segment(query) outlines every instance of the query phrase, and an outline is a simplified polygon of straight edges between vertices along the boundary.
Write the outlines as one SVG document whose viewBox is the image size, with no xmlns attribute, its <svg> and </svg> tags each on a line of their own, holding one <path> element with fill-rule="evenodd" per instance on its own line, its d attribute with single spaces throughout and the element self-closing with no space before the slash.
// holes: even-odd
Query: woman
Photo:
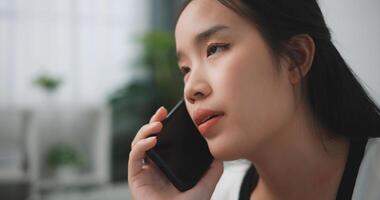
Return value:
<svg viewBox="0 0 380 200">
<path fill-rule="evenodd" d="M 143 165 L 141 161 L 144 157 L 144 153 L 156 144 L 156 138 L 144 139 L 163 128 L 161 122 L 166 116 L 168 112 L 162 107 L 152 117 L 150 123 L 141 128 L 132 143 L 129 164 L 129 186 L 133 196 L 137 199 L 217 199 L 304 199 L 380 199 L 380 194 L 373 189 L 380 186 L 380 172 L 373 167 L 380 162 L 380 140 L 376 138 L 380 133 L 380 110 L 367 95 L 331 41 L 331 37 L 316 0 L 194 0 L 187 2 L 178 19 L 175 31 L 175 35 L 179 66 L 184 75 L 184 98 L 188 110 L 194 122 L 198 112 L 220 113 L 215 124 L 199 130 L 204 136 L 215 159 L 207 173 L 194 188 L 183 193 L 178 192 L 151 164 Z M 239 177 L 230 182 L 220 178 L 223 171 L 222 161 L 232 160 L 245 159 L 252 165 L 247 169 L 230 172 L 226 170 L 223 175 Z"/>
</svg>

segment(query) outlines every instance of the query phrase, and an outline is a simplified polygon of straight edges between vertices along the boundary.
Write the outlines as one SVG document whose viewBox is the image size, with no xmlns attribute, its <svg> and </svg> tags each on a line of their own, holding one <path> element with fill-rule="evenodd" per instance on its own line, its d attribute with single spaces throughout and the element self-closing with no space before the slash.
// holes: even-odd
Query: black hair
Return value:
<svg viewBox="0 0 380 200">
<path fill-rule="evenodd" d="M 320 8 L 316 0 L 217 0 L 222 4 L 256 25 L 259 31 L 274 53 L 278 55 L 283 54 L 288 54 L 292 59 L 291 53 L 285 44 L 294 36 L 301 34 L 307 34 L 312 37 L 315 44 L 315 53 L 313 63 L 310 70 L 304 79 L 306 83 L 306 97 L 313 113 L 322 126 L 326 128 L 336 135 L 345 137 L 352 140 L 380 136 L 380 109 L 369 96 L 334 45 L 331 40 L 331 34 L 326 24 Z M 188 0 L 184 4 L 180 14 L 192 0 Z"/>
</svg>

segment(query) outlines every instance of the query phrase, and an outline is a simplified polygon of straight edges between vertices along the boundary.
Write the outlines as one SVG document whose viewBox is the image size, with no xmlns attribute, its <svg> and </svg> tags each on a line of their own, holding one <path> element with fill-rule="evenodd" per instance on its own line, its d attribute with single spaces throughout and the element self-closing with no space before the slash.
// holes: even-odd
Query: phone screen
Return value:
<svg viewBox="0 0 380 200">
<path fill-rule="evenodd" d="M 213 159 L 208 147 L 207 143 L 196 127 L 187 111 L 184 101 L 182 99 L 169 113 L 167 118 L 163 122 L 163 127 L 160 133 L 157 134 L 157 142 L 156 146 L 147 152 L 148 157 L 158 166 L 178 190 L 183 191 L 188 190 L 194 186 L 208 169 Z"/>
</svg>

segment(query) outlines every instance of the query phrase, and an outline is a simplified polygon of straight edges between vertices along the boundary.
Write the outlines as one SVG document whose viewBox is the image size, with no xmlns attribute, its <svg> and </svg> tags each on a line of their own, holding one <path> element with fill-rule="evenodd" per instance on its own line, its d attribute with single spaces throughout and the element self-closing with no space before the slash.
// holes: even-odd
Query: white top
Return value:
<svg viewBox="0 0 380 200">
<path fill-rule="evenodd" d="M 380 138 L 371 138 L 366 145 L 364 154 L 356 179 L 355 186 L 353 191 L 352 200 L 380 200 Z M 251 162 L 244 160 L 238 160 L 236 161 L 232 161 L 224 162 L 224 172 L 218 183 L 214 192 L 210 200 L 239 200 L 239 194 L 242 182 L 246 172 L 250 166 Z"/>
<path fill-rule="evenodd" d="M 380 138 L 373 138 L 368 141 L 363 159 L 360 166 L 358 176 L 357 176 L 354 190 L 353 195 L 353 200 L 380 200 Z"/>
</svg>

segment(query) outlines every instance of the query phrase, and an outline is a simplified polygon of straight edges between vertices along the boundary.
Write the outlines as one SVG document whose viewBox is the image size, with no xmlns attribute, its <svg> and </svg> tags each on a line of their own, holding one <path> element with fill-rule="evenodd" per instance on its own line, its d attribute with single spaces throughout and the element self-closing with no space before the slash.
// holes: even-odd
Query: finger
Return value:
<svg viewBox="0 0 380 200">
<path fill-rule="evenodd" d="M 166 118 L 167 112 L 167 110 L 163 107 L 161 106 L 152 117 L 150 120 L 150 123 L 145 125 L 139 130 L 131 144 L 132 148 L 136 142 L 144 138 L 146 138 L 153 133 L 157 133 L 161 130 L 162 126 L 162 123 L 160 123 L 160 125 L 156 124 L 160 121 L 161 121 Z M 158 127 L 151 127 L 153 126 L 160 126 Z M 151 124 L 153 125 L 150 125 Z"/>
<path fill-rule="evenodd" d="M 157 133 L 161 130 L 163 125 L 162 124 L 161 122 L 155 122 L 145 125 L 141 128 L 140 129 L 133 140 L 131 144 L 132 149 L 134 145 L 139 141 L 146 138 L 155 133 Z"/>
<path fill-rule="evenodd" d="M 166 108 L 165 109 L 162 105 L 152 117 L 151 116 L 150 123 L 156 121 L 161 121 L 165 119 L 167 115 L 167 111 Z"/>
<path fill-rule="evenodd" d="M 143 165 L 142 161 L 145 156 L 145 152 L 154 147 L 157 142 L 157 141 L 156 137 L 151 137 L 138 141 L 132 149 L 129 156 L 128 169 L 128 176 L 131 177 L 135 176 L 136 175 L 140 172 L 141 172 Z"/>
<path fill-rule="evenodd" d="M 149 123 L 152 122 L 152 118 L 154 118 L 157 114 L 158 116 L 158 114 L 162 108 L 164 106 L 161 106 L 161 108 L 160 106 L 152 116 L 149 122 Z"/>
</svg>

